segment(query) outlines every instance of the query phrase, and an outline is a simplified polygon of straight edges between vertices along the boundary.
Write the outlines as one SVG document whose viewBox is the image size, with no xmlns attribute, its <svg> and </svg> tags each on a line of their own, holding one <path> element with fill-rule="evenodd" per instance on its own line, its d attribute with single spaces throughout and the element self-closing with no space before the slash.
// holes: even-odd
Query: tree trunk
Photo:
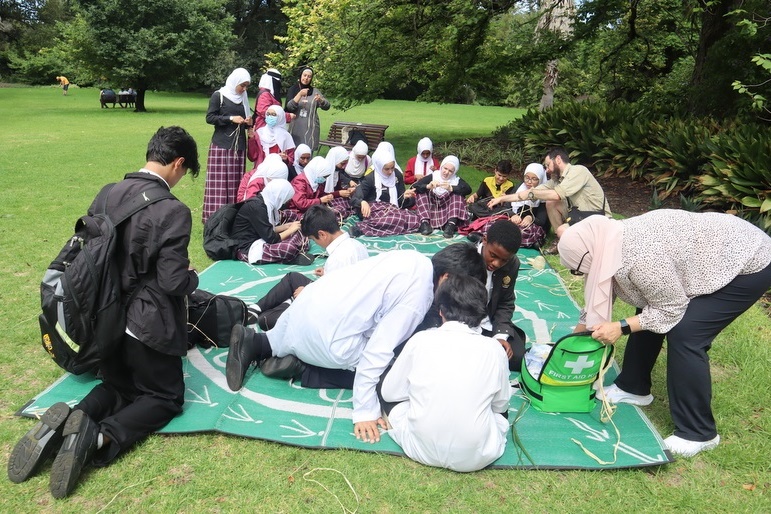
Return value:
<svg viewBox="0 0 771 514">
<path fill-rule="evenodd" d="M 145 97 L 146 89 L 142 88 L 137 88 L 137 95 L 135 103 L 135 112 L 146 112 L 145 103 Z"/>
<path fill-rule="evenodd" d="M 546 68 L 543 84 L 543 92 L 539 106 L 539 111 L 547 110 L 553 106 L 554 96 L 554 92 L 558 79 L 558 60 L 555 59 L 548 62 Z"/>
</svg>

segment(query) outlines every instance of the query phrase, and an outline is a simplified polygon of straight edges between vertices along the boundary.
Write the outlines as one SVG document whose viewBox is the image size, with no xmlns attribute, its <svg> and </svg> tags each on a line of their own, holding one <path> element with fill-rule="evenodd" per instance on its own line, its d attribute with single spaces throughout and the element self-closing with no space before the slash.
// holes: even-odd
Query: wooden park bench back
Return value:
<svg viewBox="0 0 771 514">
<path fill-rule="evenodd" d="M 336 121 L 331 125 L 327 139 L 319 142 L 320 145 L 329 147 L 336 146 L 342 146 L 349 150 L 353 147 L 346 144 L 349 134 L 354 129 L 366 134 L 370 155 L 385 138 L 385 133 L 388 125 Z"/>
</svg>

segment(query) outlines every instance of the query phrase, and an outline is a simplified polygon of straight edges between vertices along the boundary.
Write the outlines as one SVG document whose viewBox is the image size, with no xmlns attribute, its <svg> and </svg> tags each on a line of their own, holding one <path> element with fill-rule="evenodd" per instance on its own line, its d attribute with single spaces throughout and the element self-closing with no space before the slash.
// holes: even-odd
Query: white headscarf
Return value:
<svg viewBox="0 0 771 514">
<path fill-rule="evenodd" d="M 390 203 L 398 207 L 398 196 L 396 187 L 397 179 L 395 170 L 390 176 L 386 176 L 382 170 L 385 165 L 391 162 L 395 162 L 395 157 L 392 152 L 385 148 L 377 152 L 373 155 L 373 162 L 374 178 L 376 193 L 376 200 L 380 200 L 383 188 L 388 188 Z"/>
<path fill-rule="evenodd" d="M 319 177 L 328 178 L 332 173 L 332 167 L 327 159 L 318 155 L 312 159 L 304 168 L 303 172 L 311 186 L 313 192 L 317 191 L 319 184 L 315 181 Z"/>
<path fill-rule="evenodd" d="M 364 141 L 360 140 L 353 147 L 349 156 L 349 160 L 345 170 L 348 175 L 355 178 L 359 178 L 363 176 L 368 166 L 368 146 Z M 360 161 L 354 156 L 364 156 Z"/>
<path fill-rule="evenodd" d="M 339 170 L 337 169 L 337 165 L 348 159 L 348 152 L 343 146 L 335 146 L 330 149 L 326 156 L 327 161 L 332 165 L 333 173 L 329 177 L 326 183 L 325 192 L 332 193 L 339 180 Z"/>
<path fill-rule="evenodd" d="M 602 216 L 591 216 L 567 228 L 560 239 L 558 246 L 560 261 L 566 268 L 583 272 L 586 276 L 584 296 L 585 300 L 586 326 L 592 327 L 601 322 L 611 321 L 614 296 L 613 291 L 613 277 L 622 265 L 622 247 L 624 227 L 622 222 Z M 581 269 L 577 269 L 580 262 Z"/>
<path fill-rule="evenodd" d="M 294 167 L 298 175 L 303 173 L 303 166 L 300 165 L 299 161 L 301 156 L 307 154 L 311 154 L 312 156 L 312 151 L 308 145 L 304 144 L 301 144 L 296 147 L 294 155 Z"/>
<path fill-rule="evenodd" d="M 278 154 L 268 154 L 260 165 L 259 164 L 253 177 L 261 177 L 265 179 L 266 184 L 273 180 L 278 179 L 288 180 L 288 168 L 281 158 Z"/>
<path fill-rule="evenodd" d="M 290 134 L 286 129 L 286 113 L 280 105 L 271 105 L 267 110 L 275 110 L 277 117 L 277 123 L 273 128 L 266 125 L 257 130 L 263 150 L 266 155 L 270 153 L 270 148 L 277 144 L 282 152 L 295 147 L 294 141 Z"/>
<path fill-rule="evenodd" d="M 417 153 L 414 172 L 425 176 L 431 172 L 430 167 L 433 163 L 433 144 L 430 138 L 426 137 L 420 139 L 417 145 Z M 432 153 L 427 159 L 422 156 L 422 152 L 427 150 Z M 422 166 L 418 167 L 420 163 Z"/>
<path fill-rule="evenodd" d="M 539 182 L 535 187 L 546 182 L 546 173 L 542 164 L 538 163 L 529 163 L 523 174 L 523 178 L 526 174 L 530 173 L 536 175 L 538 178 Z M 511 202 L 512 211 L 516 211 L 524 206 L 536 207 L 540 204 L 540 200 L 524 200 L 526 201 Z M 523 182 L 516 191 L 516 193 L 529 189 L 523 179 Z"/>
<path fill-rule="evenodd" d="M 447 155 L 442 161 L 439 169 L 432 172 L 432 181 L 443 182 L 448 182 L 450 186 L 457 186 L 459 182 L 458 172 L 460 165 L 459 159 L 453 155 Z M 441 169 L 446 164 L 450 164 L 454 166 L 454 173 L 446 180 L 442 178 Z M 432 190 L 437 196 L 443 196 L 449 193 L 449 191 L 443 187 L 437 187 Z"/>
<path fill-rule="evenodd" d="M 268 183 L 260 193 L 267 208 L 268 216 L 271 225 L 276 226 L 280 217 L 279 211 L 283 205 L 287 203 L 294 195 L 295 191 L 291 184 L 286 179 L 275 179 Z"/>
<path fill-rule="evenodd" d="M 389 142 L 383 141 L 379 143 L 376 149 L 372 155 L 372 161 L 374 161 L 376 153 L 383 151 L 389 152 L 390 154 L 395 156 L 395 151 L 393 145 Z M 395 166 L 397 170 L 403 173 L 397 161 Z"/>
<path fill-rule="evenodd" d="M 235 104 L 242 104 L 245 112 L 244 117 L 249 117 L 249 102 L 246 90 L 239 94 L 236 91 L 236 86 L 245 82 L 251 82 L 251 77 L 248 71 L 243 68 L 236 68 L 228 77 L 224 86 L 219 89 L 220 94 Z"/>
</svg>

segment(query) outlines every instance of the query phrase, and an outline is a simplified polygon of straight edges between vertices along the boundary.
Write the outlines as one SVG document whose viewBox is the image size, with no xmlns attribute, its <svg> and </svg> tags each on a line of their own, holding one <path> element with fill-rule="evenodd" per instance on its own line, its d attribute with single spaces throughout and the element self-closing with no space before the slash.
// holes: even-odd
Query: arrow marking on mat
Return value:
<svg viewBox="0 0 771 514">
<path fill-rule="evenodd" d="M 324 435 L 324 430 L 317 433 L 303 425 L 296 420 L 292 418 L 291 422 L 300 428 L 284 425 L 280 425 L 280 427 L 298 433 L 295 435 L 284 435 L 281 437 L 290 438 L 304 438 Z"/>
<path fill-rule="evenodd" d="M 601 442 L 607 441 L 609 438 L 609 434 L 607 430 L 603 430 L 599 431 L 591 427 L 584 422 L 570 417 L 565 418 L 572 423 L 578 428 L 588 433 L 587 438 Z"/>
<path fill-rule="evenodd" d="M 550 311 L 554 310 L 554 306 L 545 303 L 540 300 L 536 300 L 535 303 L 538 308 L 542 311 L 545 310 Z"/>
<path fill-rule="evenodd" d="M 203 392 L 204 396 L 200 395 L 191 389 L 189 387 L 188 390 L 192 394 L 193 394 L 196 399 L 193 400 L 189 399 L 185 400 L 192 403 L 199 403 L 208 405 L 213 408 L 219 404 L 216 402 L 212 403 L 208 390 L 208 386 L 204 385 L 203 388 Z"/>
<path fill-rule="evenodd" d="M 227 410 L 234 414 L 230 416 L 224 413 L 223 412 L 222 416 L 232 420 L 238 421 L 251 422 L 258 424 L 264 423 L 262 420 L 256 420 L 251 417 L 246 411 L 242 405 L 238 405 L 240 412 L 236 412 L 232 406 L 229 406 Z"/>
</svg>

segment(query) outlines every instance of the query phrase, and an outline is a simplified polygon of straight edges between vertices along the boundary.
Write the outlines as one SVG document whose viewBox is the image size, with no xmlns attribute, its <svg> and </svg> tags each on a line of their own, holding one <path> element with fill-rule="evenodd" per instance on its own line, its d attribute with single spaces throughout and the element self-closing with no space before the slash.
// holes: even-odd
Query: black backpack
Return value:
<svg viewBox="0 0 771 514">
<path fill-rule="evenodd" d="M 248 314 L 246 304 L 240 299 L 235 297 L 210 293 L 200 289 L 198 289 L 188 296 L 188 347 L 191 348 L 196 345 L 206 348 L 215 347 L 228 347 L 231 330 L 235 324 L 246 325 Z"/>
<path fill-rule="evenodd" d="M 235 254 L 238 242 L 232 238 L 232 230 L 234 221 L 240 209 L 244 202 L 224 205 L 215 212 L 209 217 L 204 225 L 203 238 L 203 247 L 207 256 L 213 260 L 231 260 L 235 259 Z"/>
<path fill-rule="evenodd" d="M 359 130 L 354 129 L 349 132 L 347 140 L 345 144 L 348 146 L 354 146 L 358 141 L 362 141 L 369 146 L 368 138 L 365 133 Z"/>
<path fill-rule="evenodd" d="M 103 355 L 108 355 L 122 338 L 126 328 L 126 307 L 142 286 L 141 282 L 127 299 L 121 292 L 121 278 L 115 256 L 118 239 L 116 227 L 144 207 L 161 200 L 175 198 L 170 192 L 160 187 L 152 187 L 142 192 L 109 214 L 105 211 L 108 194 L 116 184 L 107 184 L 98 195 L 94 214 L 81 217 L 76 221 L 74 234 L 47 269 L 41 284 L 41 302 L 42 312 L 39 317 L 43 347 L 60 367 L 74 374 L 81 374 L 96 368 Z"/>
</svg>

